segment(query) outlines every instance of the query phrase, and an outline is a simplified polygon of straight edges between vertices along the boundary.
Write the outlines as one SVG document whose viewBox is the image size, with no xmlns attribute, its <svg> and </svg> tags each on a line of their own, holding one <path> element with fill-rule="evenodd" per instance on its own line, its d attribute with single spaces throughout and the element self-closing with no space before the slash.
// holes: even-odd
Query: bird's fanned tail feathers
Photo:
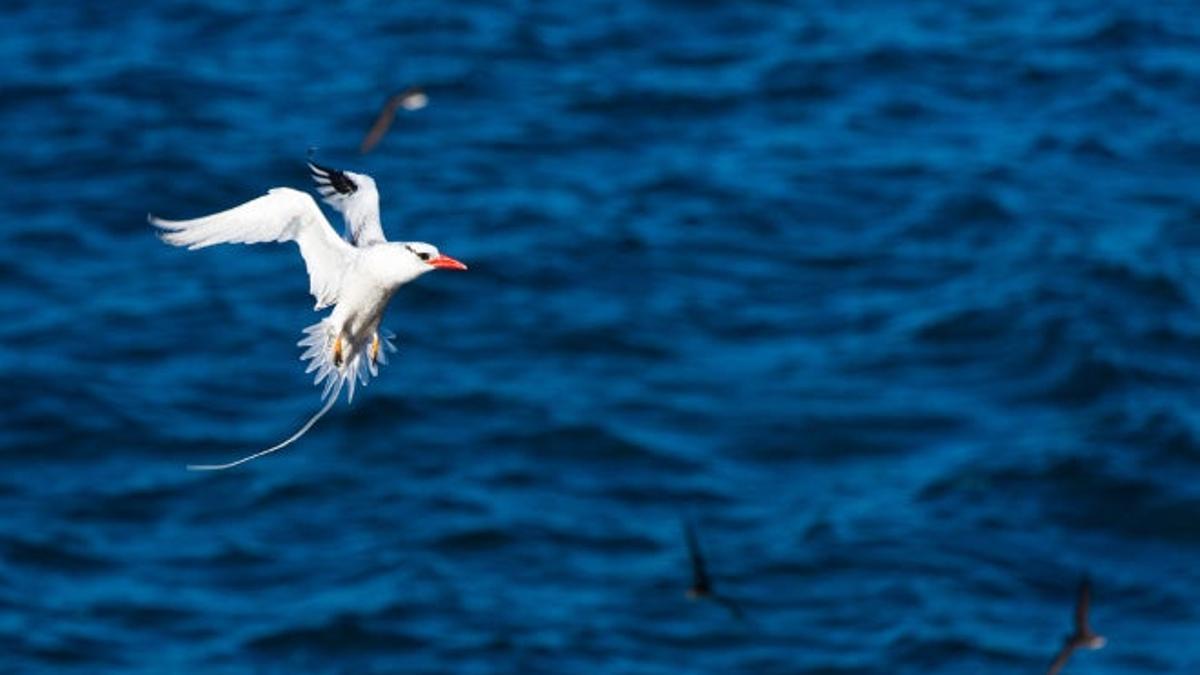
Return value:
<svg viewBox="0 0 1200 675">
<path fill-rule="evenodd" d="M 327 319 L 307 327 L 304 331 L 306 337 L 299 341 L 298 345 L 306 348 L 300 358 L 309 362 L 306 373 L 316 371 L 314 384 L 319 386 L 324 383 L 322 397 L 323 405 L 300 429 L 287 439 L 272 447 L 225 464 L 211 465 L 187 465 L 189 470 L 203 471 L 228 469 L 284 448 L 301 438 L 337 401 L 343 388 L 347 388 L 347 403 L 352 402 L 356 383 L 361 382 L 365 387 L 370 377 L 378 375 L 378 364 L 387 364 L 387 353 L 398 351 L 391 340 L 396 336 L 389 331 L 381 331 L 379 348 L 375 358 L 370 357 L 371 343 L 368 339 L 364 344 L 346 345 L 341 365 L 335 365 L 333 344 L 337 334 Z"/>
<path fill-rule="evenodd" d="M 344 387 L 347 392 L 347 403 L 352 402 L 357 382 L 366 385 L 370 378 L 378 374 L 378 364 L 387 364 L 387 354 L 397 350 L 392 341 L 394 334 L 385 330 L 380 331 L 380 345 L 375 359 L 371 358 L 371 342 L 369 338 L 358 344 L 345 342 L 342 352 L 343 358 L 340 364 L 335 363 L 334 348 L 337 332 L 325 319 L 304 329 L 306 336 L 296 344 L 305 349 L 299 358 L 308 363 L 305 373 L 315 372 L 314 385 L 320 386 L 324 383 L 322 399 L 337 398 Z"/>
</svg>

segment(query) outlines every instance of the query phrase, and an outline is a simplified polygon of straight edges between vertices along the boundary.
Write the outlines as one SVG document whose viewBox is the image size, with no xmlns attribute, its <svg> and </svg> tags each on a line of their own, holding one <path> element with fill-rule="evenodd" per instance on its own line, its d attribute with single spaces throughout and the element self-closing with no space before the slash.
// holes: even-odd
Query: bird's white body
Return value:
<svg viewBox="0 0 1200 675">
<path fill-rule="evenodd" d="M 422 274 L 425 270 L 407 270 L 404 258 L 412 258 L 396 244 L 380 244 L 363 251 L 346 272 L 338 302 L 329 318 L 330 322 L 354 345 L 366 340 L 377 331 L 384 310 L 393 293 L 402 285 Z"/>
<path fill-rule="evenodd" d="M 340 281 L 337 300 L 330 315 L 307 330 L 310 336 L 301 342 L 301 346 L 319 345 L 319 349 L 310 349 L 301 357 L 310 361 L 309 371 L 316 370 L 318 384 L 344 367 L 345 373 L 337 373 L 339 379 L 327 379 L 326 397 L 344 383 L 349 385 L 347 394 L 352 400 L 356 379 L 364 384 L 368 381 L 366 374 L 377 375 L 377 364 L 386 362 L 386 352 L 394 349 L 386 336 L 380 337 L 380 325 L 384 311 L 396 289 L 432 269 L 415 258 L 402 244 L 382 243 L 358 250 L 349 262 Z M 337 351 L 333 346 L 340 338 L 341 343 Z"/>
<path fill-rule="evenodd" d="M 402 286 L 433 269 L 415 257 L 402 243 L 380 243 L 356 250 L 357 254 L 348 265 L 340 284 L 337 303 L 327 320 L 353 347 L 367 343 L 377 333 L 383 313 L 393 294 Z"/>
<path fill-rule="evenodd" d="M 374 182 L 369 176 L 309 165 L 325 200 L 342 212 L 346 222 L 345 238 L 337 236 L 311 195 L 289 188 L 274 188 L 263 196 L 223 212 L 191 220 L 171 221 L 151 217 L 151 222 L 163 230 L 162 237 L 165 242 L 194 249 L 222 243 L 296 242 L 306 265 L 316 311 L 332 306 L 330 315 L 308 328 L 299 344 L 306 349 L 300 358 L 309 362 L 308 372 L 316 371 L 315 384 L 324 384 L 325 406 L 296 435 L 277 446 L 250 458 L 279 449 L 300 436 L 335 402 L 344 387 L 352 401 L 356 382 L 366 384 L 393 349 L 388 334 L 379 332 L 382 315 L 397 288 L 436 268 L 466 269 L 460 262 L 440 254 L 434 246 L 419 242 L 396 243 L 385 240 L 379 218 L 378 197 Z M 202 468 L 224 468 L 231 465 L 197 467 Z"/>
</svg>

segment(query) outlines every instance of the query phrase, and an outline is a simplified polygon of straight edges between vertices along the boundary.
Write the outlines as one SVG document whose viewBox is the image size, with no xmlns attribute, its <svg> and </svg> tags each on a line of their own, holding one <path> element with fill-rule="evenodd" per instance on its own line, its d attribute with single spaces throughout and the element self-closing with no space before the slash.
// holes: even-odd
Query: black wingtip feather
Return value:
<svg viewBox="0 0 1200 675">
<path fill-rule="evenodd" d="M 345 195 L 350 195 L 357 191 L 358 187 L 344 172 L 317 164 L 314 162 L 308 162 L 315 181 L 320 186 L 330 186 L 339 193 Z"/>
</svg>

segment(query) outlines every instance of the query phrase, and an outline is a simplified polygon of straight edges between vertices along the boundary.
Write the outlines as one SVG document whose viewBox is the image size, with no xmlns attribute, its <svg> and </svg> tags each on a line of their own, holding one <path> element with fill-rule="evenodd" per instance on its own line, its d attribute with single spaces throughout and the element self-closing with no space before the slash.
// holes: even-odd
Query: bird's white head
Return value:
<svg viewBox="0 0 1200 675">
<path fill-rule="evenodd" d="M 436 247 L 422 242 L 393 242 L 385 245 L 367 247 L 364 251 L 366 264 L 373 270 L 372 274 L 386 285 L 396 287 L 405 284 L 426 273 L 438 269 L 464 270 L 468 267 L 459 261 L 440 253 Z"/>
<path fill-rule="evenodd" d="M 436 247 L 430 244 L 422 242 L 405 242 L 402 247 L 413 257 L 421 272 L 431 271 L 435 269 L 466 270 L 467 266 L 456 259 L 440 253 Z"/>
</svg>

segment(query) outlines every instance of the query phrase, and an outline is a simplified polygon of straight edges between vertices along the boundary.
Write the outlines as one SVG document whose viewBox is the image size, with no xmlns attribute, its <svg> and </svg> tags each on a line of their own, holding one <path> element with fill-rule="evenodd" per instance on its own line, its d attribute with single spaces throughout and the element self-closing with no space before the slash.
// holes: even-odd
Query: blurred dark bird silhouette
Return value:
<svg viewBox="0 0 1200 675">
<path fill-rule="evenodd" d="M 744 621 L 749 619 L 739 604 L 730 598 L 716 593 L 711 580 L 707 572 L 705 562 L 694 527 L 689 519 L 681 520 L 692 566 L 692 582 L 686 593 L 687 598 L 694 600 L 710 599 L 726 608 L 737 618 Z"/>
<path fill-rule="evenodd" d="M 366 154 L 376 147 L 390 128 L 393 122 L 398 109 L 402 108 L 408 111 L 415 111 L 424 108 L 428 103 L 428 96 L 420 87 L 411 87 L 399 93 L 392 95 L 386 102 L 378 114 L 370 129 L 360 145 L 360 153 Z"/>
<path fill-rule="evenodd" d="M 1088 619 L 1091 586 L 1089 578 L 1084 577 L 1079 587 L 1074 616 L 1075 626 L 1074 633 L 1066 637 L 1062 647 L 1047 671 L 1047 675 L 1057 675 L 1065 665 L 1074 650 L 1081 649 L 1097 650 L 1105 646 L 1107 641 L 1105 637 L 1097 634 L 1091 629 Z"/>
</svg>

